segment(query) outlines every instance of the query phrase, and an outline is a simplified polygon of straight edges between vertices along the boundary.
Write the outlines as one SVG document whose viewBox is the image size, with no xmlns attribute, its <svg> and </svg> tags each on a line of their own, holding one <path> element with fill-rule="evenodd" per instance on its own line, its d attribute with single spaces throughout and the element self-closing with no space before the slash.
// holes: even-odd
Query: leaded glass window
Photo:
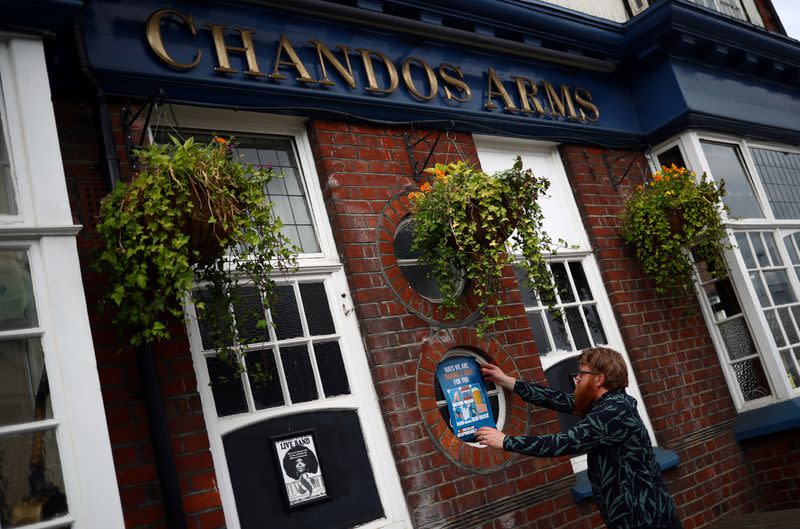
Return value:
<svg viewBox="0 0 800 529">
<path fill-rule="evenodd" d="M 245 372 L 239 374 L 232 364 L 219 359 L 212 343 L 211 328 L 200 313 L 198 320 L 198 328 L 203 351 L 207 363 L 212 392 L 218 417 L 324 399 L 350 393 L 350 385 L 346 371 L 338 332 L 335 327 L 325 281 L 296 279 L 277 284 L 274 299 L 268 310 L 255 287 L 244 285 L 240 286 L 234 304 L 228 309 L 234 330 L 234 343 L 245 351 L 240 361 Z M 211 305 L 215 301 L 204 298 L 202 289 L 195 297 Z"/>
<path fill-rule="evenodd" d="M 551 310 L 539 301 L 538 295 L 524 284 L 525 280 L 524 272 L 517 266 L 516 270 L 523 302 L 539 353 L 546 354 L 555 351 L 579 351 L 586 348 L 609 343 L 599 315 L 597 300 L 593 294 L 581 259 L 550 262 L 548 266 L 556 285 L 557 301 Z"/>
</svg>

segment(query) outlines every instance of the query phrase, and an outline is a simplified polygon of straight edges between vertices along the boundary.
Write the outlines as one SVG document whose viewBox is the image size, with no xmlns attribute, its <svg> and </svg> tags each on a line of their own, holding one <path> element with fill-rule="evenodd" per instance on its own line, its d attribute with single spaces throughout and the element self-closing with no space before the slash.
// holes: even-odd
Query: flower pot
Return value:
<svg viewBox="0 0 800 529">
<path fill-rule="evenodd" d="M 490 235 L 482 225 L 484 206 L 478 203 L 470 202 L 467 206 L 466 214 L 467 218 L 476 223 L 476 228 L 475 237 L 478 244 L 488 249 L 494 241 L 499 245 L 504 243 L 512 234 L 518 222 L 519 212 L 511 209 L 509 205 L 504 201 L 502 205 L 506 208 L 507 214 L 507 219 L 500 224 L 494 236 Z"/>
<path fill-rule="evenodd" d="M 683 233 L 683 218 L 679 211 L 673 210 L 669 210 L 667 213 L 667 219 L 669 224 L 670 230 L 673 235 L 677 235 Z"/>
</svg>

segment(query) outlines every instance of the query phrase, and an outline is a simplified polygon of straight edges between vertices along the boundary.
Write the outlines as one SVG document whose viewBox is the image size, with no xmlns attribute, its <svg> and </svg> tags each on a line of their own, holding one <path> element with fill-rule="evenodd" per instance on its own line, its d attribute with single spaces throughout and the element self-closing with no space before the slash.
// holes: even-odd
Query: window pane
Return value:
<svg viewBox="0 0 800 529">
<path fill-rule="evenodd" d="M 274 351 L 271 349 L 249 351 L 245 354 L 250 380 L 250 385 L 256 409 L 261 409 L 278 406 L 282 406 L 285 402 L 281 388 Z"/>
<path fill-rule="evenodd" d="M 317 399 L 318 394 L 309 355 L 307 345 L 302 346 L 284 347 L 280 348 L 281 359 L 291 399 L 293 403 L 304 402 Z"/>
<path fill-rule="evenodd" d="M 794 323 L 790 314 L 789 309 L 785 307 L 778 309 L 778 313 L 789 343 L 791 344 L 795 344 L 799 342 L 798 336 L 797 329 Z"/>
<path fill-rule="evenodd" d="M 551 270 L 556 286 L 560 298 L 562 303 L 570 303 L 575 301 L 575 296 L 568 277 L 564 263 L 552 263 Z"/>
<path fill-rule="evenodd" d="M 0 119 L 0 214 L 13 215 L 17 214 L 16 205 L 13 188 L 12 170 L 4 135 L 4 129 L 2 119 Z M 0 100 L 2 95 L 0 91 Z"/>
<path fill-rule="evenodd" d="M 727 194 L 722 200 L 730 209 L 732 216 L 747 218 L 764 218 L 763 213 L 756 200 L 754 191 L 748 175 L 745 170 L 737 146 L 702 141 L 701 143 L 713 177 L 718 183 L 721 179 L 725 181 Z"/>
<path fill-rule="evenodd" d="M 705 285 L 703 287 L 714 315 L 716 321 L 720 321 L 741 313 L 741 309 L 731 283 L 727 278 L 723 280 L 719 280 Z"/>
<path fill-rule="evenodd" d="M 684 161 L 679 147 L 676 145 L 671 148 L 665 151 L 657 156 L 659 166 L 665 166 L 670 167 L 674 164 L 678 167 L 685 167 L 686 165 Z"/>
<path fill-rule="evenodd" d="M 237 287 L 233 303 L 236 321 L 238 341 L 242 344 L 250 344 L 270 341 L 266 327 L 265 314 L 263 305 L 257 288 L 253 287 Z"/>
<path fill-rule="evenodd" d="M 52 411 L 50 405 L 50 394 L 41 346 L 39 339 L 34 339 L 0 342 L 0 426 L 5 426 L 52 418 Z"/>
<path fill-rule="evenodd" d="M 750 239 L 755 256 L 760 267 L 769 267 L 770 263 L 764 244 L 758 232 L 750 233 Z"/>
<path fill-rule="evenodd" d="M 789 349 L 781 351 L 782 358 L 789 382 L 792 388 L 796 388 L 800 387 L 800 376 L 798 376 L 798 370 L 789 353 Z M 800 348 L 794 348 L 794 359 L 800 364 Z"/>
<path fill-rule="evenodd" d="M 534 307 L 539 305 L 535 294 L 532 289 L 525 285 L 525 283 L 527 276 L 524 270 L 517 266 L 515 266 L 515 272 L 517 276 L 519 288 L 523 303 L 527 307 Z"/>
<path fill-rule="evenodd" d="M 219 417 L 246 412 L 247 408 L 245 397 L 240 375 L 237 374 L 235 369 L 226 362 L 224 362 L 215 357 L 208 357 L 207 362 L 212 392 L 214 398 L 216 410 Z"/>
<path fill-rule="evenodd" d="M 303 336 L 302 326 L 294 290 L 293 285 L 278 285 L 275 290 L 275 299 L 271 307 L 271 317 L 276 335 L 277 339 L 280 340 Z"/>
<path fill-rule="evenodd" d="M 765 311 L 765 315 L 770 331 L 773 336 L 778 347 L 782 347 L 786 345 L 785 339 L 775 314 L 775 311 L 769 310 L 770 311 Z"/>
<path fill-rule="evenodd" d="M 736 235 L 737 246 L 741 253 L 746 266 L 749 269 L 755 268 L 756 266 L 754 258 L 748 241 L 748 237 L 746 233 L 742 232 L 737 232 Z"/>
<path fill-rule="evenodd" d="M 310 334 L 314 336 L 332 334 L 336 333 L 332 318 L 325 288 L 323 283 L 300 283 L 299 287 Z"/>
<path fill-rule="evenodd" d="M 771 305 L 770 301 L 766 293 L 766 289 L 759 273 L 755 272 L 750 272 L 750 278 L 757 296 L 762 307 L 767 307 Z"/>
<path fill-rule="evenodd" d="M 318 343 L 313 345 L 325 396 L 328 397 L 350 393 L 350 389 L 340 348 L 338 342 L 326 342 L 324 343 Z"/>
<path fill-rule="evenodd" d="M 763 276 L 773 300 L 773 305 L 779 305 L 792 302 L 796 299 L 792 291 L 789 283 L 788 276 L 785 270 L 776 270 L 774 271 L 767 271 L 763 272 Z"/>
<path fill-rule="evenodd" d="M 208 290 L 198 290 L 193 293 L 195 302 L 204 304 L 202 308 L 196 305 L 197 320 L 203 348 L 205 350 L 210 350 L 222 346 L 233 346 L 232 333 L 223 331 L 227 327 L 228 329 L 232 328 L 233 324 L 230 308 L 226 305 L 220 302 L 220 298 L 213 298 Z"/>
<path fill-rule="evenodd" d="M 530 312 L 527 314 L 537 348 L 539 354 L 545 354 L 552 351 L 552 347 L 548 339 L 542 318 L 542 311 L 537 311 L 535 312 Z"/>
<path fill-rule="evenodd" d="M 38 323 L 30 273 L 30 269 L 26 252 L 18 250 L 1 250 L 0 255 L 0 330 L 9 330 L 36 327 Z"/>
<path fill-rule="evenodd" d="M 723 322 L 719 324 L 720 333 L 724 341 L 728 356 L 731 360 L 735 360 L 757 354 L 757 351 L 744 319 L 740 317 Z"/>
<path fill-rule="evenodd" d="M 394 245 L 395 256 L 397 260 L 408 259 L 419 259 L 419 252 L 413 250 L 412 245 L 414 237 L 414 226 L 411 221 L 407 220 L 401 222 L 395 234 Z"/>
<path fill-rule="evenodd" d="M 8 516 L 8 523 L 2 527 L 19 527 L 38 522 L 52 519 L 69 513 L 65 492 L 60 457 L 54 430 L 44 430 L 0 438 L 0 482 L 2 486 L 0 498 L 0 511 Z M 37 512 L 41 507 L 41 517 Z"/>
<path fill-rule="evenodd" d="M 581 350 L 591 346 L 581 314 L 579 307 L 570 307 L 565 310 L 566 316 L 574 342 L 575 350 Z"/>
<path fill-rule="evenodd" d="M 767 382 L 766 377 L 759 359 L 751 359 L 732 365 L 744 398 L 747 401 L 771 395 L 771 391 Z"/>
<path fill-rule="evenodd" d="M 579 297 L 581 301 L 588 301 L 593 300 L 591 290 L 582 265 L 580 262 L 573 261 L 569 263 L 569 268 L 574 282 L 578 292 Z"/>
<path fill-rule="evenodd" d="M 598 345 L 607 344 L 607 340 L 599 315 L 596 305 L 585 305 L 583 308 L 586 319 L 592 339 L 593 345 L 597 346 Z"/>
<path fill-rule="evenodd" d="M 545 312 L 548 322 L 549 327 L 555 343 L 555 349 L 558 350 L 571 351 L 573 349 L 566 331 L 563 316 L 556 316 L 552 310 L 549 310 Z"/>
<path fill-rule="evenodd" d="M 436 281 L 430 275 L 432 269 L 432 265 L 425 265 L 418 264 L 407 266 L 403 265 L 399 267 L 406 280 L 413 289 L 415 291 L 427 299 L 436 302 L 440 301 L 442 297 L 441 292 Z"/>
<path fill-rule="evenodd" d="M 800 155 L 796 154 L 765 149 L 752 148 L 751 150 L 758 174 L 766 190 L 770 205 L 776 218 L 781 219 L 800 219 Z"/>
</svg>

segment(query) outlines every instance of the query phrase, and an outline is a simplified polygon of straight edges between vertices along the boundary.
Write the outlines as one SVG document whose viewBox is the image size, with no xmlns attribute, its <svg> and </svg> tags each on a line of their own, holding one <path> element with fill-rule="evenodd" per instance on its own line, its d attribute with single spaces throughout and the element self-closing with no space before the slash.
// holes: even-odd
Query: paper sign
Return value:
<svg viewBox="0 0 800 529">
<path fill-rule="evenodd" d="M 436 375 L 446 401 L 452 429 L 456 436 L 463 441 L 474 442 L 477 429 L 484 426 L 495 427 L 495 422 L 483 379 L 481 375 L 477 361 L 470 357 L 460 357 L 447 358 L 437 366 Z"/>
</svg>

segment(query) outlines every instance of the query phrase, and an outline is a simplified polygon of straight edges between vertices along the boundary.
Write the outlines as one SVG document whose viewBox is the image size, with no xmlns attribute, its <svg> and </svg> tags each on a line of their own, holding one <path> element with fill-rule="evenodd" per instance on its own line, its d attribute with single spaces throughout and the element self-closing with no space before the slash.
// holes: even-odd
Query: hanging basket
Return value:
<svg viewBox="0 0 800 529">
<path fill-rule="evenodd" d="M 229 226 L 227 230 L 219 220 L 220 215 L 213 210 L 214 197 L 209 197 L 206 188 L 192 186 L 190 189 L 192 206 L 192 211 L 186 215 L 186 228 L 190 238 L 189 240 L 190 248 L 198 253 L 198 262 L 207 262 L 220 256 L 225 249 L 225 244 L 230 238 L 232 230 Z M 218 221 L 209 223 L 212 216 Z"/>
<path fill-rule="evenodd" d="M 683 217 L 680 212 L 674 209 L 670 209 L 667 213 L 667 219 L 669 224 L 670 230 L 673 235 L 679 235 L 683 233 L 684 227 Z"/>
<path fill-rule="evenodd" d="M 485 207 L 482 204 L 471 201 L 466 208 L 466 217 L 472 222 L 476 224 L 475 238 L 477 243 L 484 248 L 490 248 L 494 242 L 498 245 L 505 243 L 514 231 L 519 221 L 519 211 L 512 209 L 504 200 L 503 205 L 506 209 L 507 213 L 507 218 L 501 222 L 493 236 L 482 225 L 482 221 Z M 451 236 L 448 243 L 455 249 L 459 249 L 459 246 L 455 238 Z"/>
</svg>

